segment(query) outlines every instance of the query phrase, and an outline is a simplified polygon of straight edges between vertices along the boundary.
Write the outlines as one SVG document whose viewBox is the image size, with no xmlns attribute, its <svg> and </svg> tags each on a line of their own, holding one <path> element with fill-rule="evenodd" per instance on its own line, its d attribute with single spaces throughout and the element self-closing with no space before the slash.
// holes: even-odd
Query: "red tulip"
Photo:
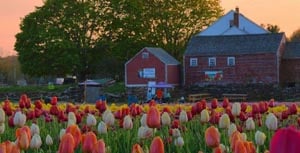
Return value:
<svg viewBox="0 0 300 153">
<path fill-rule="evenodd" d="M 222 105 L 223 108 L 227 108 L 229 105 L 229 99 L 225 97 L 224 97 Z"/>
<path fill-rule="evenodd" d="M 150 152 L 148 153 L 164 153 L 164 145 L 162 139 L 158 136 L 157 136 L 152 140 L 150 148 Z"/>
<path fill-rule="evenodd" d="M 274 107 L 275 105 L 275 101 L 276 100 L 273 99 L 269 100 L 269 105 L 268 103 L 269 107 Z"/>
<path fill-rule="evenodd" d="M 94 147 L 94 151 L 93 149 L 92 153 L 106 153 L 105 143 L 104 143 L 103 139 L 99 139 L 101 140 L 98 140 Z"/>
<path fill-rule="evenodd" d="M 214 109 L 218 107 L 218 101 L 215 97 L 211 102 L 211 108 Z"/>
<path fill-rule="evenodd" d="M 58 98 L 56 96 L 52 96 L 54 97 L 51 97 L 51 105 L 57 105 Z"/>
<path fill-rule="evenodd" d="M 293 127 L 287 127 L 289 128 L 284 128 L 277 130 L 271 139 L 270 144 L 270 153 L 299 153 L 300 147 L 300 132 L 296 129 Z"/>
<path fill-rule="evenodd" d="M 42 109 L 42 102 L 40 100 L 36 100 L 34 104 L 35 106 L 35 108 L 40 109 Z"/>
<path fill-rule="evenodd" d="M 247 106 L 248 106 L 247 103 L 243 102 L 241 104 L 241 112 L 246 112 Z"/>
<path fill-rule="evenodd" d="M 107 108 L 107 106 L 106 101 L 98 100 L 95 105 L 97 106 L 95 106 L 97 110 L 98 109 L 100 113 L 103 113 Z"/>
<path fill-rule="evenodd" d="M 214 126 L 210 126 L 210 127 L 206 129 L 205 134 L 205 141 L 207 145 L 208 146 L 214 148 L 220 145 L 220 134 L 218 130 Z"/>
<path fill-rule="evenodd" d="M 255 104 L 252 104 L 252 114 L 255 114 L 260 113 L 260 108 L 258 104 L 257 103 L 253 103 Z"/>
<path fill-rule="evenodd" d="M 179 128 L 180 124 L 180 121 L 178 119 L 174 119 L 176 120 L 173 120 L 171 128 Z"/>
<path fill-rule="evenodd" d="M 297 114 L 297 105 L 294 103 L 290 105 L 288 109 L 288 111 L 290 115 Z"/>
<path fill-rule="evenodd" d="M 74 146 L 75 148 L 80 144 L 81 140 L 82 137 L 81 132 L 78 126 L 74 124 L 69 126 L 68 126 L 66 130 L 66 133 L 70 133 L 73 137 L 74 141 Z"/>
<path fill-rule="evenodd" d="M 73 137 L 70 133 L 67 133 L 63 135 L 61 141 L 59 145 L 59 148 L 58 153 L 74 153 L 75 143 Z"/>
<path fill-rule="evenodd" d="M 82 140 L 82 149 L 83 153 L 92 153 L 93 149 L 94 151 L 94 146 L 97 142 L 97 138 L 95 134 L 92 132 L 87 132 L 87 133 L 83 135 Z"/>
<path fill-rule="evenodd" d="M 142 148 L 139 144 L 134 144 L 132 148 L 132 149 L 131 153 L 144 153 L 143 149 Z"/>
<path fill-rule="evenodd" d="M 213 124 L 218 124 L 220 119 L 220 114 L 217 112 L 213 110 L 211 112 L 211 116 L 209 120 L 210 123 Z"/>
<path fill-rule="evenodd" d="M 149 111 L 148 111 L 146 120 L 148 127 L 153 128 L 160 128 L 160 122 L 161 124 L 160 117 L 160 113 L 157 107 L 153 106 L 151 106 Z"/>
</svg>

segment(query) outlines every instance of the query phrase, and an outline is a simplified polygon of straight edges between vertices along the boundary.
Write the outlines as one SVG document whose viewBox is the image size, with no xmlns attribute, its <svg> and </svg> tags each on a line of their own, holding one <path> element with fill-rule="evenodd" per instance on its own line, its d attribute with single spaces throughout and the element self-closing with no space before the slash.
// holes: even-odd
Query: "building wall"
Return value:
<svg viewBox="0 0 300 153">
<path fill-rule="evenodd" d="M 281 78 L 280 78 L 282 83 L 300 83 L 300 58 L 296 58 L 298 59 L 284 59 L 282 60 L 281 73 Z"/>
<path fill-rule="evenodd" d="M 230 56 L 232 55 L 224 56 L 226 55 L 218 56 L 204 56 L 198 57 L 198 67 L 189 67 L 190 63 L 189 57 L 184 57 L 185 71 L 184 69 L 185 77 L 185 85 L 190 85 L 197 84 L 201 85 L 210 84 L 219 84 L 242 83 L 279 83 L 278 75 L 277 58 L 276 54 L 250 54 L 246 55 L 240 55 Z M 211 81 L 205 81 L 205 71 L 223 71 L 223 76 L 221 80 Z M 208 57 L 216 57 L 216 66 L 212 67 L 208 66 Z M 227 57 L 235 57 L 235 66 L 227 66 Z"/>
<path fill-rule="evenodd" d="M 165 64 L 160 61 L 157 57 L 152 54 L 148 52 L 149 54 L 149 58 L 145 59 L 142 58 L 142 53 L 148 51 L 144 50 L 145 51 L 141 52 L 130 61 L 126 66 L 126 74 L 127 84 L 125 85 L 129 85 L 146 86 L 149 80 L 150 81 L 157 81 L 155 82 L 164 81 L 165 79 Z M 139 77 L 139 71 L 143 69 L 144 68 L 155 68 L 155 78 L 145 78 Z"/>
<path fill-rule="evenodd" d="M 168 72 L 167 78 L 167 82 L 170 84 L 179 85 L 180 81 L 180 66 L 178 65 L 168 65 L 167 68 L 167 74 Z"/>
</svg>

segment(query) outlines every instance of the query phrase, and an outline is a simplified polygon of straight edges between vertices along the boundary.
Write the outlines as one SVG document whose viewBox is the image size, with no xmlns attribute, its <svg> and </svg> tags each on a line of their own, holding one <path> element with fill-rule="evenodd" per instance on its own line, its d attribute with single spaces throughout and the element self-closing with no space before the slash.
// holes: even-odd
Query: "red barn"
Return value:
<svg viewBox="0 0 300 153">
<path fill-rule="evenodd" d="M 125 87 L 148 87 L 148 82 L 152 81 L 159 82 L 163 82 L 174 85 L 180 85 L 180 64 L 175 58 L 170 55 L 164 50 L 160 48 L 145 47 L 134 56 L 130 60 L 125 63 Z"/>
<path fill-rule="evenodd" d="M 281 82 L 285 84 L 291 84 L 300 83 L 300 42 L 288 42 L 286 46 L 286 50 L 283 56 L 281 70 L 282 68 L 281 75 Z"/>
</svg>

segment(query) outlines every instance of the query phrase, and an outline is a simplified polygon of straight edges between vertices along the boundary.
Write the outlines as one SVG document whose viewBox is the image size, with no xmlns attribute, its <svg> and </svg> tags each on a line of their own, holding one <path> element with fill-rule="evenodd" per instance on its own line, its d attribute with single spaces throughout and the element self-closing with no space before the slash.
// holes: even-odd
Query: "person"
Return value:
<svg viewBox="0 0 300 153">
<path fill-rule="evenodd" d="M 158 102 L 162 102 L 163 94 L 162 88 L 161 90 L 160 88 L 156 90 L 156 97 Z"/>
<path fill-rule="evenodd" d="M 167 104 L 171 99 L 171 97 L 170 92 L 166 92 L 166 94 L 164 96 L 164 100 Z"/>
<path fill-rule="evenodd" d="M 153 98 L 152 93 L 150 88 L 147 94 L 147 101 L 146 99 L 147 102 Z"/>
<path fill-rule="evenodd" d="M 184 103 L 185 101 L 184 97 L 182 96 L 179 101 L 180 103 Z"/>
</svg>

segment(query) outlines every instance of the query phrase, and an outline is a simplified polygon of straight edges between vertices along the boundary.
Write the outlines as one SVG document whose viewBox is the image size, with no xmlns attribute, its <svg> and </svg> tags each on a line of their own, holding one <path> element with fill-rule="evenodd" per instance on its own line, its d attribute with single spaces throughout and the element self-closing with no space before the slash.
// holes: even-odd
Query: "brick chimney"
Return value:
<svg viewBox="0 0 300 153">
<path fill-rule="evenodd" d="M 233 25 L 237 27 L 239 27 L 239 9 L 237 6 L 234 13 Z"/>
</svg>

